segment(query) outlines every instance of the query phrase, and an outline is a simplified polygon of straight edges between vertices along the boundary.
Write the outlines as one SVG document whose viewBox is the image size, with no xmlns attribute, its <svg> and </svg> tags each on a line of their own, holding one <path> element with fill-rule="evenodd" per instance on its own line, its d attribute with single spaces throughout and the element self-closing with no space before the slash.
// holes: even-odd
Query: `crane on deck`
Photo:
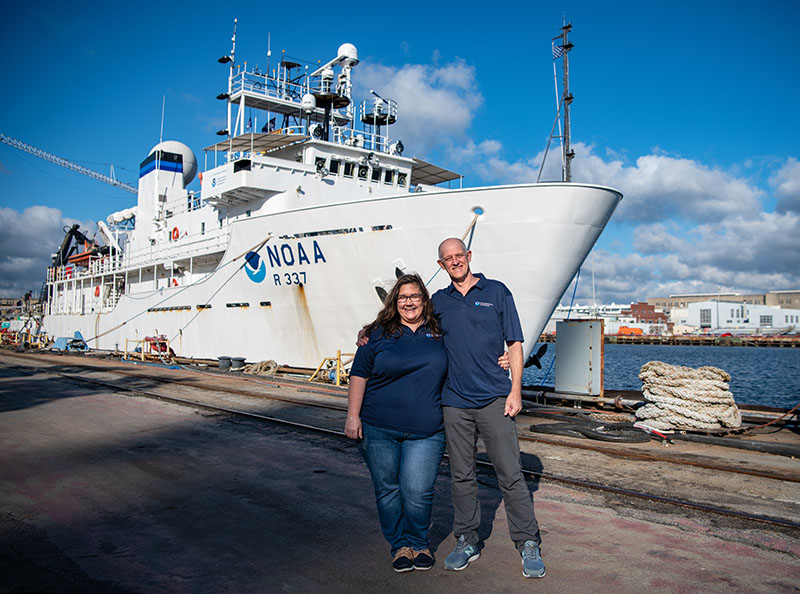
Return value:
<svg viewBox="0 0 800 594">
<path fill-rule="evenodd" d="M 87 168 L 28 144 L 4 134 L 0 132 L 0 141 L 8 145 L 59 165 L 92 178 L 109 184 L 134 194 L 138 193 L 137 188 L 116 179 L 113 175 L 113 165 L 112 168 L 112 175 L 108 176 Z"/>
</svg>

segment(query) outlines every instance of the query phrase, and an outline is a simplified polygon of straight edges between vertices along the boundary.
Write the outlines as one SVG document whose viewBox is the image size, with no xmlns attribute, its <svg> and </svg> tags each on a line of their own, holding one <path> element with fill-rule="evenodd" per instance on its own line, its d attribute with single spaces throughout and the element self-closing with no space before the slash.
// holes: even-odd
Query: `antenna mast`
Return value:
<svg viewBox="0 0 800 594">
<path fill-rule="evenodd" d="M 562 27 L 562 33 L 560 37 L 562 42 L 561 48 L 562 52 L 564 81 L 563 86 L 562 101 L 564 108 L 564 142 L 563 147 L 564 155 L 564 182 L 572 182 L 571 167 L 571 162 L 574 157 L 574 151 L 570 148 L 571 135 L 570 112 L 570 106 L 574 98 L 569 90 L 569 70 L 568 53 L 574 46 L 568 40 L 568 34 L 571 30 L 571 22 Z"/>
<path fill-rule="evenodd" d="M 571 23 L 562 26 L 562 33 L 558 36 L 554 37 L 551 42 L 554 62 L 553 71 L 557 98 L 558 98 L 555 60 L 559 57 L 563 59 L 564 87 L 561 96 L 557 101 L 557 110 L 552 130 L 545 149 L 537 178 L 537 184 L 541 179 L 542 174 L 552 140 L 557 138 L 562 140 L 562 181 L 570 183 L 572 179 L 571 170 L 571 162 L 574 157 L 574 151 L 570 148 L 571 130 L 570 117 L 569 113 L 570 105 L 574 99 L 569 90 L 569 74 L 568 53 L 574 46 L 568 40 L 568 34 L 571 30 Z M 561 110 L 563 106 L 564 112 L 564 131 L 562 136 L 560 126 Z M 556 41 L 560 41 L 561 45 L 556 45 Z M 557 136 L 556 131 L 557 125 L 559 127 Z"/>
</svg>

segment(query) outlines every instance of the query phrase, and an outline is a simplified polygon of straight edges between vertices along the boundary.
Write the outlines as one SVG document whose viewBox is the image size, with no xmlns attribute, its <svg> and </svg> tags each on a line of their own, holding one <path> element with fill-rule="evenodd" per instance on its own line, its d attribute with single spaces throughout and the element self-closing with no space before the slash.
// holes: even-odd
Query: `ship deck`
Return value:
<svg viewBox="0 0 800 594">
<path fill-rule="evenodd" d="M 625 445 L 639 458 L 571 447 L 576 438 L 554 436 L 544 440 L 522 442 L 524 464 L 538 472 L 528 478 L 542 535 L 547 575 L 542 581 L 526 580 L 508 533 L 504 508 L 492 470 L 480 469 L 479 485 L 485 545 L 481 557 L 462 572 L 445 572 L 442 560 L 453 545 L 447 462 L 440 467 L 431 534 L 438 562 L 432 571 L 395 574 L 379 528 L 369 474 L 352 442 L 335 433 L 343 426 L 342 390 L 290 381 L 255 380 L 107 359 L 0 351 L 0 563 L 5 591 L 78 591 L 92 593 L 203 592 L 516 592 L 526 588 L 564 592 L 796 592 L 800 563 L 800 472 L 793 458 L 693 443 Z M 252 413 L 250 418 L 178 403 L 178 399 Z M 713 504 L 753 516 L 712 513 L 701 508 Z M 671 505 L 667 500 L 681 497 L 701 504 L 696 508 Z M 800 436 L 790 430 L 780 440 L 798 447 Z M 629 496 L 624 491 L 650 492 L 664 501 Z M 592 489 L 587 485 L 601 480 L 615 491 Z M 757 474 L 714 469 L 713 464 L 753 471 Z M 668 454 L 695 464 L 652 459 Z M 264 417 L 293 421 L 293 426 L 264 421 Z M 518 419 L 522 433 L 531 417 Z"/>
</svg>

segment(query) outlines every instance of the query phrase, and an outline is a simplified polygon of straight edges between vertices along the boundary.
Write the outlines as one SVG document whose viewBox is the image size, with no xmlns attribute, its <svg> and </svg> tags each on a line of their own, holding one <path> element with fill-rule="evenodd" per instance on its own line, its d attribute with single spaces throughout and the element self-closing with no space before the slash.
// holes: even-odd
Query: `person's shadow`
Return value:
<svg viewBox="0 0 800 594">
<path fill-rule="evenodd" d="M 445 458 L 439 469 L 436 486 L 429 537 L 432 550 L 436 551 L 443 542 L 442 554 L 449 554 L 452 544 L 444 541 L 453 536 L 453 513 L 449 461 Z M 479 463 L 476 469 L 481 520 L 479 528 L 479 536 L 482 543 L 491 538 L 496 513 L 502 499 L 500 488 L 493 468 Z M 532 494 L 538 490 L 540 475 L 543 468 L 540 458 L 531 454 L 521 453 L 522 468 L 526 471 L 531 471 L 536 474 L 525 473 L 526 484 Z M 489 462 L 485 453 L 479 453 L 477 459 L 481 462 Z"/>
</svg>

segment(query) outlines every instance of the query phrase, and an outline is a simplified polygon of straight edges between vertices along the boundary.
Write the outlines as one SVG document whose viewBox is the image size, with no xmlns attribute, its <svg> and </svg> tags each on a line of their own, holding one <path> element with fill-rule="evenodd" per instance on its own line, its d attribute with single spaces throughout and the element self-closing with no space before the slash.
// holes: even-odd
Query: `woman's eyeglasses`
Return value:
<svg viewBox="0 0 800 594">
<path fill-rule="evenodd" d="M 406 301 L 419 302 L 422 300 L 423 295 L 420 293 L 414 293 L 416 294 L 404 295 L 398 295 L 397 299 L 398 303 L 405 303 Z"/>
</svg>

